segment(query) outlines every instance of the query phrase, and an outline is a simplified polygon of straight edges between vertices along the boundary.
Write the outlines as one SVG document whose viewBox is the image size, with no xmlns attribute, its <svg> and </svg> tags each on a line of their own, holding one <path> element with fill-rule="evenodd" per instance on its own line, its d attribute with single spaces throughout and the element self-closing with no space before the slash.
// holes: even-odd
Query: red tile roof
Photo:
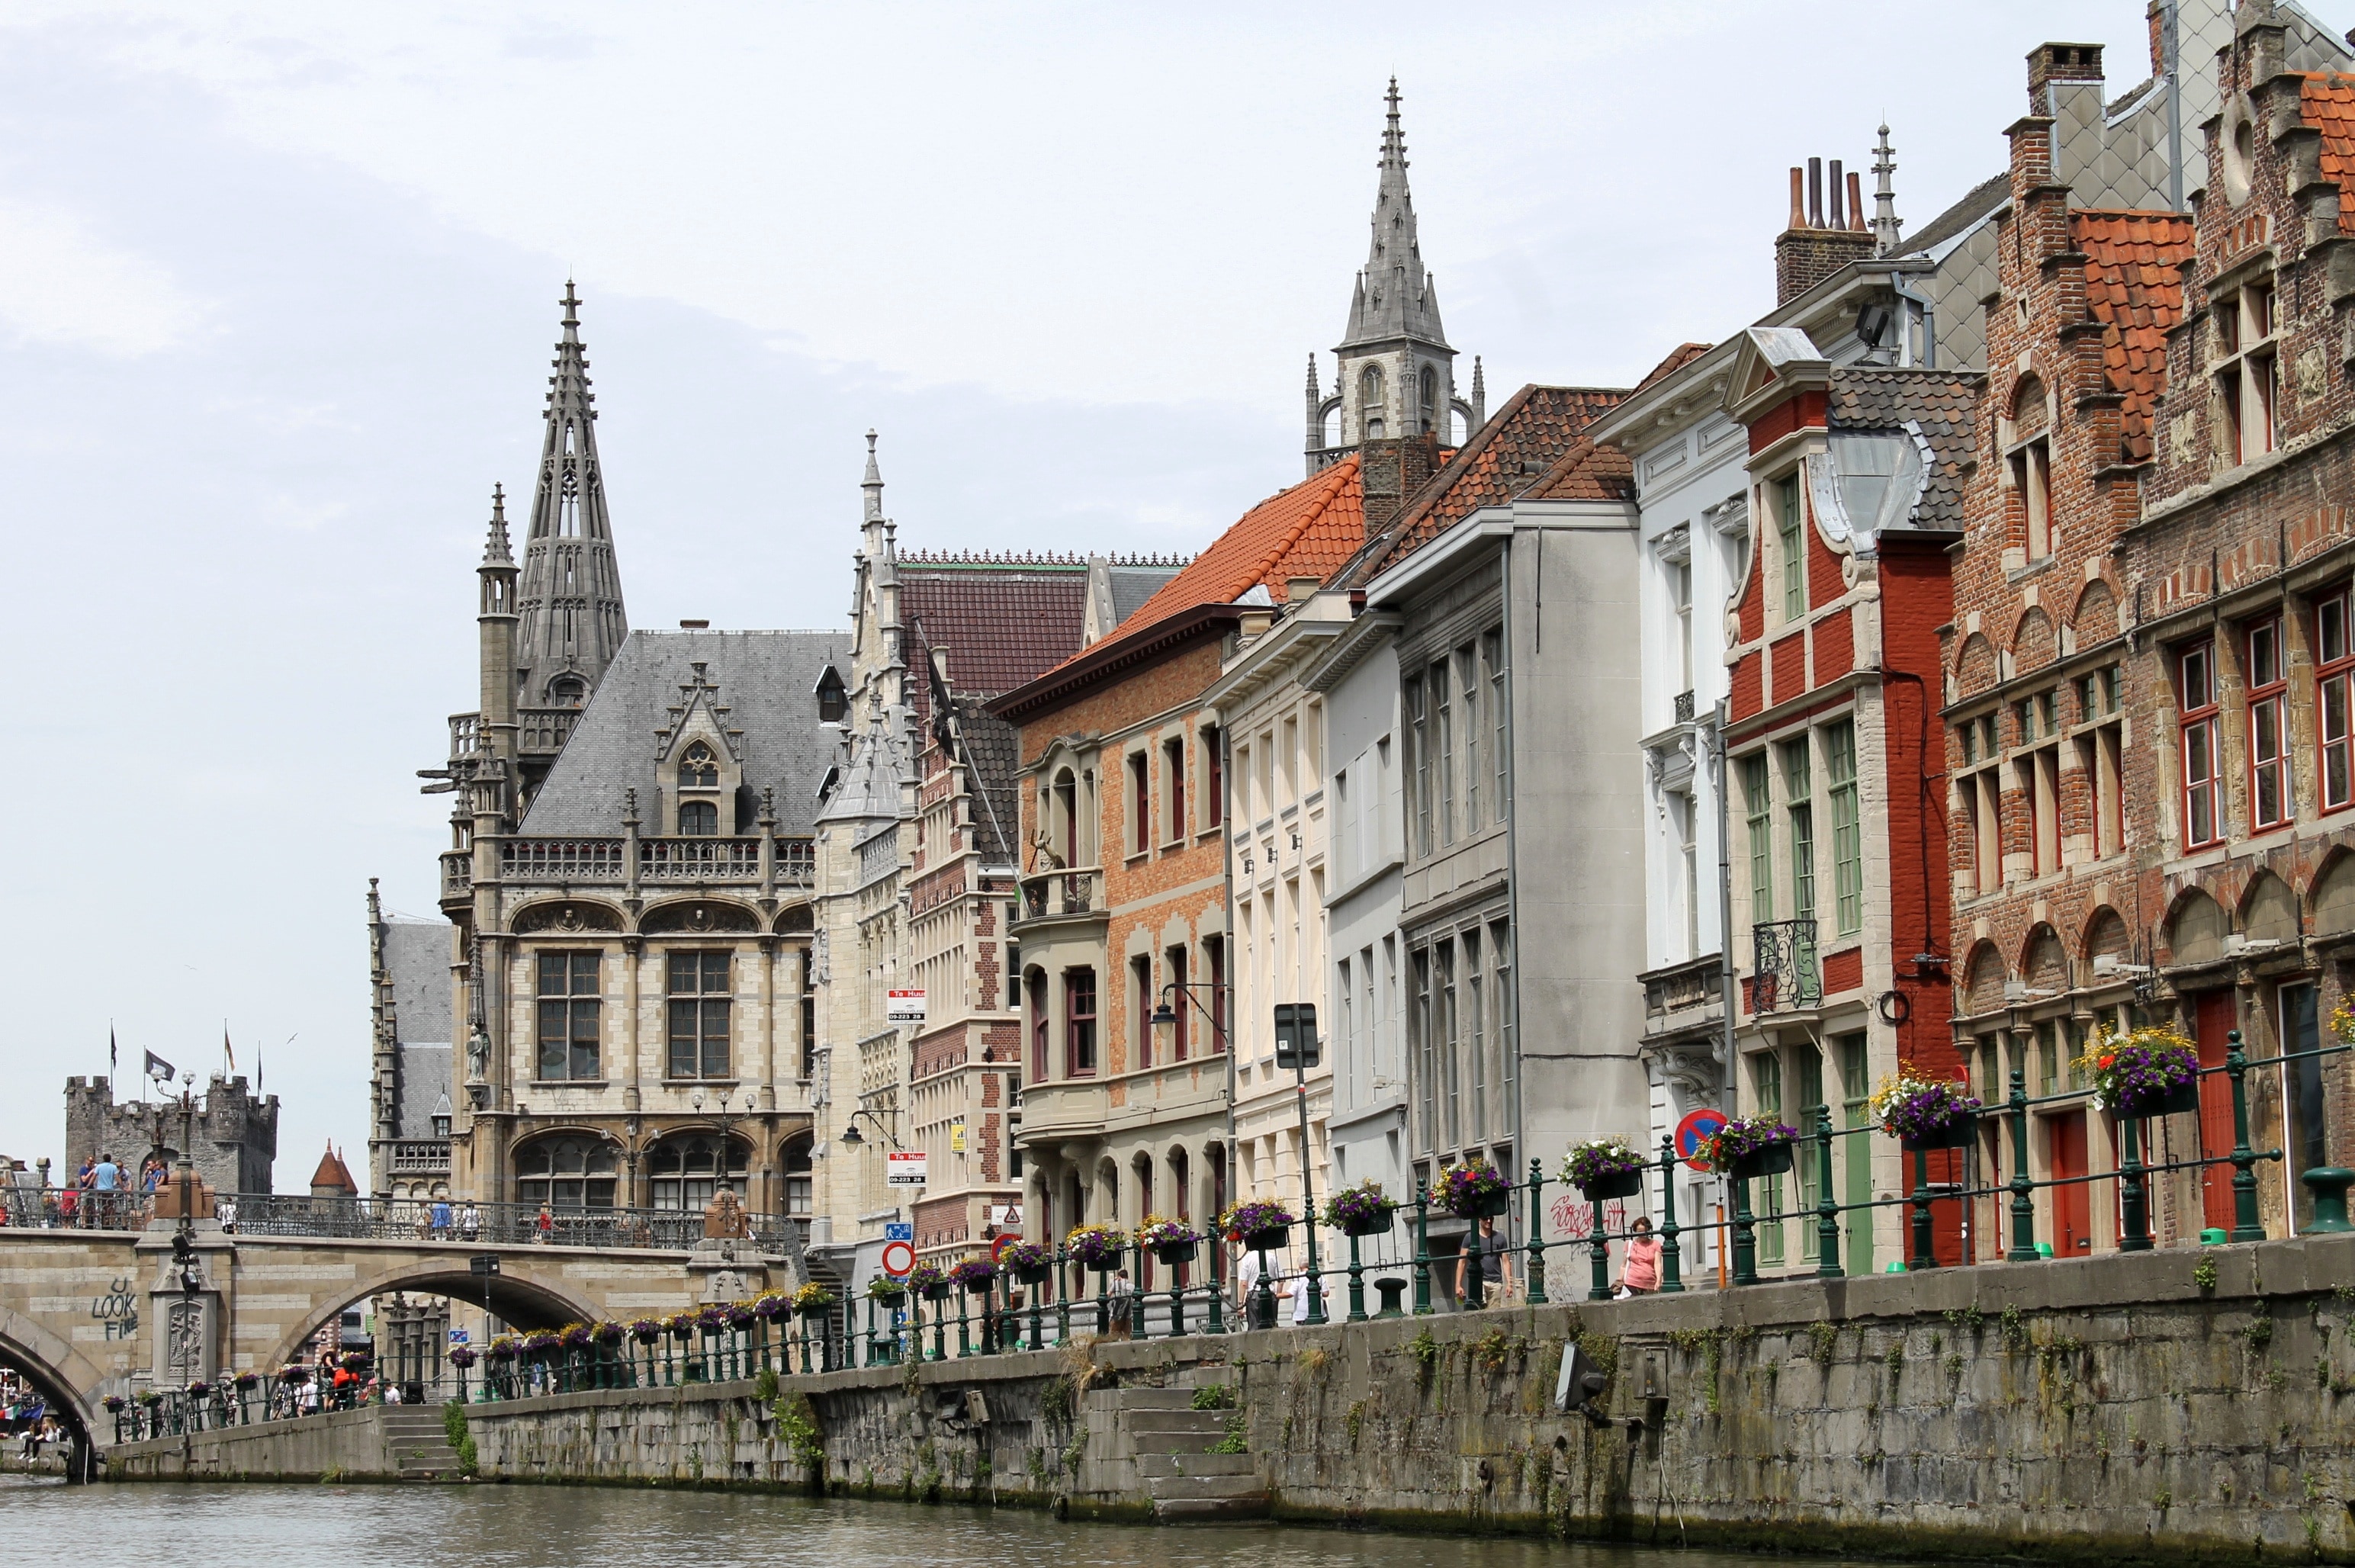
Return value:
<svg viewBox="0 0 2355 1568">
<path fill-rule="evenodd" d="M 2194 252 L 2193 228 L 2190 219 L 2169 213 L 2081 209 L 2070 213 L 2076 247 L 2086 255 L 2085 278 L 2088 313 L 2104 325 L 2105 368 L 2111 386 L 2122 394 L 2120 457 L 2127 463 L 2147 462 L 2154 456 L 2153 409 L 2167 382 L 2166 335 L 2183 316 L 2180 266 Z"/>
<path fill-rule="evenodd" d="M 1301 576 L 1323 580 L 1364 544 L 1360 459 L 1354 453 L 1307 479 L 1257 504 L 1150 598 L 1121 627 L 1124 633 L 1203 603 L 1232 603 L 1255 586 L 1265 586 L 1272 602 L 1284 603 L 1288 580 Z"/>
<path fill-rule="evenodd" d="M 2325 177 L 2337 181 L 2347 199 L 2342 199 L 2339 219 L 2341 233 L 2355 233 L 2355 80 L 2333 72 L 2307 73 L 2301 83 L 2301 111 L 2307 123 L 2322 133 L 2320 169 Z"/>
<path fill-rule="evenodd" d="M 330 1143 L 312 1178 L 310 1185 L 314 1195 L 318 1195 L 322 1189 L 357 1194 L 358 1189 L 345 1163 Z"/>
<path fill-rule="evenodd" d="M 1641 391 L 1710 352 L 1715 345 L 1705 343 L 1689 342 L 1679 346 L 1639 381 L 1636 390 Z"/>
<path fill-rule="evenodd" d="M 1390 528 L 1370 540 L 1333 581 L 1341 585 L 1358 588 L 1480 507 L 1506 504 L 1571 478 L 1564 463 L 1592 444 L 1582 440 L 1584 428 L 1628 397 L 1625 389 L 1529 386 L 1518 389 L 1412 498 Z"/>
</svg>

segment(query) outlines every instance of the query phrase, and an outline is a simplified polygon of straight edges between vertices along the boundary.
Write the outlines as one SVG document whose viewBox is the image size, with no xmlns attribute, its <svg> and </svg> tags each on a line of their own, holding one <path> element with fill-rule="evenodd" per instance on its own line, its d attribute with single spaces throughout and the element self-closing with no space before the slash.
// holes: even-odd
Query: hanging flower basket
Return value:
<svg viewBox="0 0 2355 1568">
<path fill-rule="evenodd" d="M 1156 1214 L 1147 1216 L 1135 1233 L 1136 1244 L 1150 1251 L 1163 1264 L 1173 1267 L 1191 1260 L 1197 1255 L 1200 1236 L 1184 1221 Z"/>
<path fill-rule="evenodd" d="M 1622 1137 L 1613 1136 L 1584 1141 L 1573 1147 L 1566 1156 L 1561 1173 L 1563 1180 L 1578 1187 L 1590 1203 L 1641 1196 L 1643 1177 L 1648 1162 Z"/>
<path fill-rule="evenodd" d="M 644 1318 L 634 1321 L 629 1330 L 640 1344 L 650 1346 L 657 1341 L 664 1331 L 664 1325 L 659 1318 Z"/>
<path fill-rule="evenodd" d="M 258 1386 L 261 1380 L 259 1374 L 250 1371 L 237 1372 L 232 1380 L 236 1388 L 241 1391 L 250 1391 Z M 468 1352 L 470 1361 L 472 1353 Z"/>
<path fill-rule="evenodd" d="M 1510 1189 L 1501 1173 L 1486 1161 L 1473 1157 L 1444 1169 L 1429 1193 L 1431 1204 L 1447 1213 L 1466 1220 L 1501 1216 L 1509 1210 Z"/>
<path fill-rule="evenodd" d="M 139 1392 L 136 1396 L 137 1402 L 142 1405 L 151 1409 L 161 1404 L 164 1395 L 158 1391 L 149 1389 Z"/>
<path fill-rule="evenodd" d="M 994 1287 L 997 1267 L 988 1257 L 975 1255 L 960 1259 L 949 1268 L 947 1276 L 951 1284 L 973 1295 L 984 1295 Z"/>
<path fill-rule="evenodd" d="M 1252 1200 L 1233 1205 L 1220 1219 L 1220 1232 L 1229 1239 L 1254 1251 L 1272 1251 L 1284 1246 L 1291 1225 L 1296 1222 L 1296 1216 L 1274 1200 Z"/>
<path fill-rule="evenodd" d="M 1019 1241 L 1004 1247 L 998 1257 L 999 1264 L 1023 1284 L 1035 1285 L 1046 1282 L 1051 1271 L 1052 1254 L 1043 1242 Z"/>
<path fill-rule="evenodd" d="M 126 1402 L 122 1396 L 110 1394 L 101 1401 L 103 1408 L 111 1413 L 120 1413 L 126 1406 Z"/>
<path fill-rule="evenodd" d="M 289 1364 L 280 1369 L 277 1374 L 278 1381 L 289 1386 L 298 1387 L 309 1382 L 311 1372 L 308 1367 L 299 1364 Z"/>
<path fill-rule="evenodd" d="M 830 1312 L 837 1300 L 833 1292 L 821 1282 L 812 1281 L 798 1288 L 794 1294 L 793 1304 L 795 1312 L 805 1318 L 823 1317 Z"/>
<path fill-rule="evenodd" d="M 626 1336 L 628 1331 L 624 1326 L 617 1322 L 602 1321 L 594 1326 L 593 1337 L 599 1345 L 609 1348 L 619 1345 Z"/>
<path fill-rule="evenodd" d="M 1792 1168 L 1794 1143 L 1798 1136 L 1796 1129 L 1770 1115 L 1728 1121 L 1712 1136 L 1702 1140 L 1699 1150 L 1712 1168 L 1742 1180 L 1788 1172 Z"/>
<path fill-rule="evenodd" d="M 907 1286 L 904 1281 L 878 1274 L 868 1281 L 865 1293 L 868 1300 L 881 1306 L 896 1307 L 905 1300 Z"/>
<path fill-rule="evenodd" d="M 2172 1029 L 2151 1025 L 2122 1036 L 2099 1034 L 2074 1064 L 2089 1079 L 2096 1103 L 2126 1120 L 2195 1111 L 2199 1108 L 2198 1056 L 2194 1043 Z"/>
<path fill-rule="evenodd" d="M 1923 1077 L 1909 1065 L 1901 1065 L 1900 1071 L 1878 1086 L 1867 1102 L 1868 1110 L 1887 1135 L 1898 1138 L 1908 1151 L 1968 1147 L 1976 1136 L 1977 1119 L 1983 1108 L 1981 1102 L 1970 1095 L 1965 1083 Z"/>
<path fill-rule="evenodd" d="M 1084 1268 L 1101 1273 L 1110 1271 L 1119 1266 L 1128 1242 L 1127 1236 L 1120 1231 L 1100 1224 L 1080 1226 L 1068 1232 L 1065 1239 L 1065 1254 Z"/>
<path fill-rule="evenodd" d="M 786 1314 L 790 1309 L 790 1299 L 780 1292 L 768 1292 L 754 1300 L 750 1309 L 752 1317 L 762 1320 L 773 1320 Z"/>
<path fill-rule="evenodd" d="M 909 1288 L 914 1291 L 924 1300 L 937 1302 L 945 1300 L 950 1292 L 949 1280 L 938 1265 L 929 1261 L 920 1261 L 910 1269 L 906 1283 Z"/>
<path fill-rule="evenodd" d="M 664 1327 L 673 1338 L 683 1340 L 692 1337 L 698 1325 L 697 1316 L 694 1312 L 683 1311 L 669 1316 L 663 1320 Z"/>
<path fill-rule="evenodd" d="M 186 1392 L 191 1398 L 202 1399 L 210 1395 L 214 1387 L 208 1382 L 199 1380 L 188 1384 Z"/>
<path fill-rule="evenodd" d="M 468 1346 L 462 1345 L 453 1348 L 449 1351 L 448 1358 L 450 1364 L 462 1370 L 473 1367 L 476 1360 L 476 1352 Z"/>
<path fill-rule="evenodd" d="M 1342 1189 L 1330 1197 L 1324 1207 L 1323 1219 L 1326 1225 L 1353 1238 L 1362 1238 L 1389 1233 L 1394 1226 L 1394 1210 L 1379 1180 L 1370 1178 L 1357 1186 Z"/>
</svg>

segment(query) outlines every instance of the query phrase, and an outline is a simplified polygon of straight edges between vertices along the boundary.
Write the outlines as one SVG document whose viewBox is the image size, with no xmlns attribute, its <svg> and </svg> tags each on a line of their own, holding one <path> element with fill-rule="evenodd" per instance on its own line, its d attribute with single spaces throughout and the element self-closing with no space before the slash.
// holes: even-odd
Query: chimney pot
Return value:
<svg viewBox="0 0 2355 1568">
<path fill-rule="evenodd" d="M 1806 227 L 1804 205 L 1804 172 L 1799 166 L 1792 166 L 1789 171 L 1790 208 L 1785 230 L 1796 230 Z"/>
<path fill-rule="evenodd" d="M 1807 228 L 1823 228 L 1822 158 L 1809 157 L 1806 164 L 1807 173 Z"/>
<path fill-rule="evenodd" d="M 1860 187 L 1860 174 L 1851 171 L 1847 176 L 1847 189 L 1849 211 L 1848 228 L 1852 231 L 1863 232 L 1868 229 L 1862 210 L 1862 195 Z"/>
<path fill-rule="evenodd" d="M 1828 227 L 1837 229 L 1847 228 L 1843 202 L 1842 162 L 1836 159 L 1829 162 L 1829 205 Z"/>
<path fill-rule="evenodd" d="M 681 630 L 695 631 L 708 630 L 710 624 L 708 619 L 681 619 L 678 624 Z"/>
</svg>

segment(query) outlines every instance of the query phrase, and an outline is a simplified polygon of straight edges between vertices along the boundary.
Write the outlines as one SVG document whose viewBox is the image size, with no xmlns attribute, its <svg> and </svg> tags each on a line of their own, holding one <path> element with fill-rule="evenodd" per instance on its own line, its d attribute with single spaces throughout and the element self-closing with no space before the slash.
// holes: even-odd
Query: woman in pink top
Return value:
<svg viewBox="0 0 2355 1568">
<path fill-rule="evenodd" d="M 1653 1233 L 1648 1217 L 1637 1216 L 1632 1223 L 1620 1285 L 1629 1293 L 1649 1293 L 1658 1289 L 1661 1242 Z"/>
</svg>

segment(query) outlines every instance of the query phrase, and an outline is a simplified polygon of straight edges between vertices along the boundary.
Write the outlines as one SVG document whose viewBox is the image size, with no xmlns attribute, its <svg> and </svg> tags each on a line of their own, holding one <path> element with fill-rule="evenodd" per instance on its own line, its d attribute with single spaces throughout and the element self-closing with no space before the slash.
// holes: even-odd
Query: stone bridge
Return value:
<svg viewBox="0 0 2355 1568">
<path fill-rule="evenodd" d="M 0 1227 L 0 1360 L 27 1373 L 73 1432 L 78 1453 L 112 1424 L 100 1419 L 104 1398 L 248 1371 L 266 1372 L 293 1360 L 349 1306 L 395 1291 L 450 1296 L 478 1303 L 518 1328 L 653 1316 L 708 1301 L 735 1299 L 798 1283 L 799 1259 L 750 1242 L 707 1242 L 691 1250 L 240 1235 L 200 1222 L 194 1238 L 199 1288 L 187 1294 L 174 1260 L 172 1224 L 161 1221 L 140 1232 Z M 473 1260 L 487 1253 L 500 1260 L 496 1275 L 476 1275 Z"/>
</svg>

